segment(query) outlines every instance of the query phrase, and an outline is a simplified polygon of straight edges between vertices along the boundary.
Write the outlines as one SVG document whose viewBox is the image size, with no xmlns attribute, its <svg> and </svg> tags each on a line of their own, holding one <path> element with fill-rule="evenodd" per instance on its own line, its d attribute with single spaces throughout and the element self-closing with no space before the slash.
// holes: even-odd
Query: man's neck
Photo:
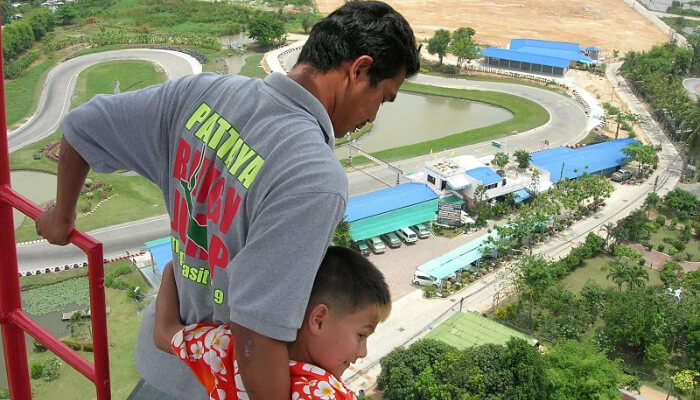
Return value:
<svg viewBox="0 0 700 400">
<path fill-rule="evenodd" d="M 338 83 L 335 81 L 339 78 L 337 71 L 332 70 L 328 72 L 321 72 L 306 64 L 297 64 L 288 74 L 289 77 L 307 90 L 315 97 L 319 100 L 329 115 L 333 115 L 336 102 L 336 94 L 334 89 L 338 87 Z"/>
</svg>

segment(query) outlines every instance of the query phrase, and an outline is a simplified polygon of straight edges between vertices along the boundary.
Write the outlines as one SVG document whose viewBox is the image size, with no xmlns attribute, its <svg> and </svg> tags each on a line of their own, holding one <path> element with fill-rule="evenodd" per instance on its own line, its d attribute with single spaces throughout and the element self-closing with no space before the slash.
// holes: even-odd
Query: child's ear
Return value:
<svg viewBox="0 0 700 400">
<path fill-rule="evenodd" d="M 314 306 L 309 313 L 308 322 L 307 322 L 310 332 L 314 335 L 320 334 L 325 327 L 328 319 L 330 315 L 330 311 L 327 305 L 322 303 Z"/>
</svg>

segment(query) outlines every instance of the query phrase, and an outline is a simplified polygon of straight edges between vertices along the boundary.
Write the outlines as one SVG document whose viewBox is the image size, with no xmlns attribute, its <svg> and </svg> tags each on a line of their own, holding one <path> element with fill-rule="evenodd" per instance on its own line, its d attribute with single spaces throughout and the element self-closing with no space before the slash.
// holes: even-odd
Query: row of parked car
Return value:
<svg viewBox="0 0 700 400">
<path fill-rule="evenodd" d="M 397 248 L 401 246 L 403 242 L 407 244 L 412 244 L 416 243 L 418 239 L 427 239 L 431 234 L 427 227 L 423 224 L 419 224 L 399 229 L 395 231 L 386 233 L 378 237 L 353 242 L 352 247 L 364 255 L 369 255 L 371 252 L 375 254 L 380 254 L 385 252 L 387 247 L 393 248 Z"/>
</svg>

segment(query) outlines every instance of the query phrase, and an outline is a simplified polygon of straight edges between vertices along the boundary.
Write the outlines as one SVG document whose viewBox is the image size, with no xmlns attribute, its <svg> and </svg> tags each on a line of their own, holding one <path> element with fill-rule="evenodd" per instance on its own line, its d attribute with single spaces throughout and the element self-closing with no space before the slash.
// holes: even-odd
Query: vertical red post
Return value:
<svg viewBox="0 0 700 400">
<path fill-rule="evenodd" d="M 0 323 L 2 323 L 2 331 L 6 370 L 8 374 L 9 388 L 12 400 L 31 400 L 31 392 L 25 339 L 23 330 L 12 323 L 8 323 L 8 319 L 12 313 L 21 309 L 21 301 L 18 274 L 17 254 L 15 245 L 14 228 L 12 206 L 5 202 L 0 201 L 0 256 L 0 309 Z M 5 107 L 4 78 L 2 54 L 0 50 L 0 190 L 10 186 L 9 150 L 8 146 Z M 2 49 L 2 33 L 0 28 L 0 49 Z"/>
</svg>

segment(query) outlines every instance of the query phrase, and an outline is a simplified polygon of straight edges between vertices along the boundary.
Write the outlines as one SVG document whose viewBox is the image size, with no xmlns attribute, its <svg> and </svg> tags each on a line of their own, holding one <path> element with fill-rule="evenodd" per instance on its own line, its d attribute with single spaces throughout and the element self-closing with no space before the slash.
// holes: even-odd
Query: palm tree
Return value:
<svg viewBox="0 0 700 400">
<path fill-rule="evenodd" d="M 642 287 L 645 286 L 649 278 L 648 272 L 644 266 L 637 264 L 633 264 L 635 265 L 630 265 L 627 269 L 627 274 L 626 281 L 628 285 L 628 288 Z"/>
<path fill-rule="evenodd" d="M 616 262 L 614 262 L 609 265 L 609 270 L 606 276 L 607 279 L 611 280 L 616 283 L 618 287 L 618 291 L 621 291 L 622 285 L 626 280 L 627 276 L 626 265 Z"/>
</svg>

